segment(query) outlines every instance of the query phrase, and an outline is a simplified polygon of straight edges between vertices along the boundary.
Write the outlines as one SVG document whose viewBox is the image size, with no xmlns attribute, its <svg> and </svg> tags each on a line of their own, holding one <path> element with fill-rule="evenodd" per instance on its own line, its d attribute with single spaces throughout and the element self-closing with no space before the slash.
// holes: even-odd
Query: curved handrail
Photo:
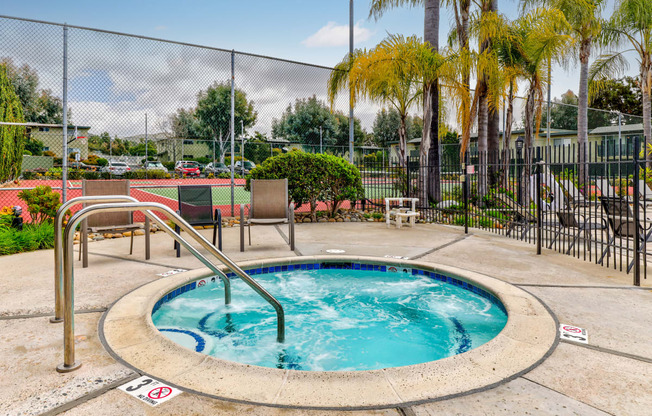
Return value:
<svg viewBox="0 0 652 416">
<path fill-rule="evenodd" d="M 133 197 L 124 195 L 105 195 L 103 196 L 84 196 L 75 198 L 68 201 L 61 205 L 57 211 L 54 222 L 54 274 L 55 296 L 55 317 L 50 319 L 50 323 L 58 323 L 63 322 L 63 269 L 62 265 L 63 253 L 62 243 L 63 235 L 62 231 L 64 214 L 73 206 L 77 204 L 91 202 L 96 203 L 119 202 L 140 202 Z M 175 232 L 156 216 L 149 211 L 145 213 L 146 217 L 153 221 L 160 227 L 186 248 L 206 266 L 220 276 L 225 286 L 225 303 L 229 304 L 231 300 L 230 281 L 222 271 L 220 270 L 193 247 L 179 240 L 180 236 Z"/>
<path fill-rule="evenodd" d="M 72 245 L 76 226 L 85 218 L 95 213 L 104 212 L 139 211 L 144 211 L 151 214 L 156 222 L 163 222 L 149 210 L 156 211 L 170 215 L 181 229 L 192 235 L 200 244 L 221 261 L 270 304 L 275 309 L 277 316 L 277 342 L 283 342 L 285 333 L 284 310 L 278 301 L 231 260 L 215 247 L 174 211 L 162 204 L 158 203 L 142 202 L 138 203 L 110 204 L 98 204 L 84 208 L 76 213 L 70 220 L 66 226 L 63 237 L 64 249 L 63 267 L 64 285 L 64 363 L 56 367 L 58 372 L 72 372 L 81 366 L 81 362 L 75 362 L 74 337 L 74 309 L 73 254 Z M 182 237 L 180 243 L 188 243 Z"/>
</svg>

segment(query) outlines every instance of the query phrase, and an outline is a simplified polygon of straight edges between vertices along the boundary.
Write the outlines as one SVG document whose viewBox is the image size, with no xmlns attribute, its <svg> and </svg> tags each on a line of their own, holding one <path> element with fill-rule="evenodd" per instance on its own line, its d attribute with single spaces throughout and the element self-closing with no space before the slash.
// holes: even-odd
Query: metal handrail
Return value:
<svg viewBox="0 0 652 416">
<path fill-rule="evenodd" d="M 124 195 L 105 195 L 103 196 L 83 196 L 72 199 L 61 205 L 57 211 L 54 222 L 54 263 L 55 307 L 55 317 L 50 319 L 50 323 L 58 323 L 63 322 L 63 262 L 63 252 L 62 243 L 63 235 L 62 231 L 65 214 L 72 206 L 82 203 L 133 202 L 140 202 L 133 197 Z M 179 241 L 180 236 L 164 223 L 157 218 L 154 214 L 148 211 L 145 214 L 148 219 L 153 221 L 187 249 L 207 267 L 220 276 L 225 286 L 225 303 L 229 305 L 231 298 L 230 281 L 219 268 L 207 259 L 193 247 Z"/>
<path fill-rule="evenodd" d="M 261 286 L 230 259 L 216 248 L 181 217 L 175 212 L 165 205 L 158 203 L 141 202 L 141 203 L 107 204 L 99 204 L 83 208 L 72 217 L 66 226 L 63 237 L 64 249 L 63 269 L 64 283 L 63 287 L 64 297 L 64 363 L 56 367 L 58 372 L 72 372 L 81 366 L 81 362 L 75 362 L 74 331 L 74 319 L 73 242 L 75 229 L 82 220 L 95 213 L 106 212 L 144 211 L 146 215 L 152 215 L 152 220 L 176 234 L 155 215 L 150 211 L 157 211 L 170 216 L 181 229 L 191 235 L 206 249 L 236 274 L 275 309 L 277 316 L 277 342 L 284 342 L 285 328 L 284 311 L 280 303 Z M 187 248 L 185 239 L 179 237 L 179 242 Z"/>
</svg>

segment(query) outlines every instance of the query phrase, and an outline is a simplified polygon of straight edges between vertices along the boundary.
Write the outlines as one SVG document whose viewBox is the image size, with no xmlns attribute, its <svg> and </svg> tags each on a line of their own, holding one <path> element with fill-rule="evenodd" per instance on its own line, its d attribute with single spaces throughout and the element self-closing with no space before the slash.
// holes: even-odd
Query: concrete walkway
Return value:
<svg viewBox="0 0 652 416">
<path fill-rule="evenodd" d="M 64 414 L 69 415 L 202 415 L 225 414 L 280 415 L 442 415 L 567 415 L 650 415 L 652 409 L 652 279 L 643 280 L 643 288 L 632 287 L 630 275 L 545 250 L 541 256 L 536 256 L 534 246 L 476 230 L 465 236 L 461 228 L 436 225 L 419 225 L 413 229 L 387 229 L 383 223 L 319 223 L 296 225 L 297 250 L 291 253 L 286 242 L 287 228 L 261 227 L 252 230 L 253 245 L 244 253 L 239 253 L 239 229 L 224 229 L 224 252 L 236 261 L 295 256 L 325 254 L 328 249 L 344 249 L 347 255 L 398 256 L 459 267 L 498 278 L 528 291 L 547 305 L 560 321 L 588 329 L 589 346 L 563 341 L 543 363 L 526 374 L 488 390 L 451 399 L 405 408 L 356 411 L 332 411 L 274 408 L 222 401 L 186 392 L 154 409 L 115 388 L 141 375 L 116 361 L 105 351 L 98 337 L 98 323 L 104 311 L 120 297 L 137 287 L 160 278 L 157 274 L 176 268 L 195 269 L 203 265 L 186 251 L 176 259 L 170 237 L 160 232 L 152 236 L 152 258 L 144 261 L 144 238 L 137 238 L 133 255 L 129 256 L 128 239 L 107 240 L 90 244 L 89 269 L 75 269 L 76 349 L 84 364 L 78 371 L 65 374 L 56 373 L 55 367 L 63 361 L 62 325 L 48 323 L 53 314 L 53 250 L 0 257 L 0 415 Z"/>
</svg>

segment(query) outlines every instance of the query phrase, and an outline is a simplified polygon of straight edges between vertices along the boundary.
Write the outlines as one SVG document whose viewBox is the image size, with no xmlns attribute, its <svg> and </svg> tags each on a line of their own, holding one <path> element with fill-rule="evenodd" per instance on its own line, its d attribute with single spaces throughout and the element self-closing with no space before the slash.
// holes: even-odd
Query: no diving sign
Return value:
<svg viewBox="0 0 652 416">
<path fill-rule="evenodd" d="M 176 388 L 167 385 L 148 376 L 143 376 L 117 388 L 136 398 L 152 406 L 156 406 L 166 401 L 171 399 L 181 393 L 182 391 Z"/>
<path fill-rule="evenodd" d="M 565 324 L 560 324 L 560 338 L 566 340 L 571 341 L 588 344 L 588 334 L 585 329 Z"/>
</svg>

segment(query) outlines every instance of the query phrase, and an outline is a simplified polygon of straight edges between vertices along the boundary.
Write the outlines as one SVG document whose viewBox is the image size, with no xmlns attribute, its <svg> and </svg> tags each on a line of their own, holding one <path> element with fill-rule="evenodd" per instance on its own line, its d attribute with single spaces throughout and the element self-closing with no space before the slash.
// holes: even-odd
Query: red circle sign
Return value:
<svg viewBox="0 0 652 416">
<path fill-rule="evenodd" d="M 575 333 L 581 333 L 581 329 L 576 327 L 570 326 L 564 326 L 563 329 L 568 332 Z"/>
<path fill-rule="evenodd" d="M 388 271 L 393 272 L 397 272 L 397 268 L 392 266 L 388 268 Z"/>
<path fill-rule="evenodd" d="M 201 287 L 205 285 L 206 283 L 206 281 L 204 280 L 200 280 L 198 283 L 198 287 Z"/>
<path fill-rule="evenodd" d="M 159 387 L 153 389 L 148 393 L 148 397 L 155 400 L 159 400 L 168 396 L 172 393 L 172 389 L 168 387 Z"/>
</svg>

